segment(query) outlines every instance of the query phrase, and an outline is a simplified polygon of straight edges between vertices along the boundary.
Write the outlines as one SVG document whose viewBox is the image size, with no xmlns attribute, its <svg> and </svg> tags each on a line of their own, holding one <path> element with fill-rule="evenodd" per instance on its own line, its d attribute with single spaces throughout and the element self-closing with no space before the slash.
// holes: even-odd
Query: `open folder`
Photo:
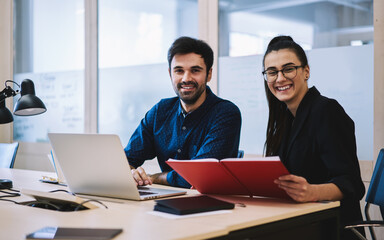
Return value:
<svg viewBox="0 0 384 240">
<path fill-rule="evenodd" d="M 287 194 L 274 183 L 274 180 L 283 175 L 290 174 L 278 157 L 261 157 L 251 159 L 235 158 L 219 160 L 215 159 L 176 160 L 170 158 L 167 162 L 172 168 L 202 194 L 244 195 L 281 198 L 290 198 Z"/>
</svg>

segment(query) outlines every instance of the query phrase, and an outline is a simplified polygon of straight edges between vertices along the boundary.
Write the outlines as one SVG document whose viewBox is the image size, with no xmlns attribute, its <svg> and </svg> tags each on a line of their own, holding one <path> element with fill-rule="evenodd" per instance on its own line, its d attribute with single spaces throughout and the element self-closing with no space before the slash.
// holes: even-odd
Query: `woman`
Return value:
<svg viewBox="0 0 384 240">
<path fill-rule="evenodd" d="M 265 148 L 266 156 L 278 155 L 291 174 L 281 177 L 275 181 L 292 199 L 298 202 L 325 201 L 341 201 L 341 226 L 362 219 L 359 201 L 364 195 L 365 189 L 361 177 L 356 152 L 356 144 L 354 132 L 354 123 L 345 112 L 336 100 L 327 98 L 321 95 L 315 87 L 308 89 L 308 80 L 310 76 L 310 70 L 305 51 L 288 36 L 278 36 L 271 40 L 263 60 L 265 85 L 265 89 L 269 106 L 269 116 Z M 354 235 L 349 231 L 342 231 L 342 239 L 353 239 Z"/>
</svg>

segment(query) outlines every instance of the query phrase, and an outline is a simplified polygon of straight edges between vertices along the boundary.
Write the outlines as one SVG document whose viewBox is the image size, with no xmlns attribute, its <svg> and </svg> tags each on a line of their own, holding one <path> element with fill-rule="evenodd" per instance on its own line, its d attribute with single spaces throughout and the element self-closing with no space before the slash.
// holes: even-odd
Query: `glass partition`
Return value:
<svg viewBox="0 0 384 240">
<path fill-rule="evenodd" d="M 83 0 L 34 0 L 28 1 L 14 0 L 14 81 L 20 84 L 22 80 L 28 78 L 34 82 L 36 95 L 43 101 L 48 111 L 40 115 L 24 117 L 14 116 L 14 140 L 28 142 L 47 142 L 47 132 L 83 132 L 84 126 L 84 10 Z M 14 103 L 19 99 L 15 97 Z"/>
<path fill-rule="evenodd" d="M 168 48 L 177 37 L 185 35 L 197 38 L 198 30 L 198 6 L 197 0 L 145 0 L 141 1 L 127 0 L 99 0 L 99 67 L 98 132 L 103 133 L 115 133 L 119 135 L 124 146 L 128 141 L 131 135 L 147 111 L 162 98 L 166 98 L 176 96 L 172 88 L 168 72 L 167 55 Z"/>
<path fill-rule="evenodd" d="M 371 44 L 373 43 L 373 0 L 313 1 L 281 0 L 239 0 L 235 1 L 227 0 L 219 0 L 219 52 L 220 56 L 240 56 L 258 54 L 262 54 L 265 50 L 268 43 L 274 36 L 281 35 L 290 35 L 306 50 L 319 48 Z"/>
</svg>

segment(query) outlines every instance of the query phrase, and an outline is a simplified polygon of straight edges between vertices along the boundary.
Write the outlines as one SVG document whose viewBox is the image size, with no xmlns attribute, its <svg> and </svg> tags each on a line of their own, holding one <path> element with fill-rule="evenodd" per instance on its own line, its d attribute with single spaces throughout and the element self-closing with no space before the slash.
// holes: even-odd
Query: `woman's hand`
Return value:
<svg viewBox="0 0 384 240">
<path fill-rule="evenodd" d="M 291 175 L 285 175 L 280 177 L 274 181 L 281 188 L 286 191 L 287 194 L 294 200 L 298 202 L 302 202 L 325 201 L 327 200 L 332 201 L 337 201 L 343 199 L 343 194 L 340 190 L 334 183 L 314 184 L 309 184 L 305 178 L 298 176 L 290 174 Z"/>
<path fill-rule="evenodd" d="M 319 197 L 317 196 L 316 185 L 313 185 L 309 184 L 305 178 L 290 174 L 291 175 L 285 175 L 280 177 L 274 181 L 281 188 L 294 200 L 298 202 L 307 202 L 318 201 Z"/>
</svg>

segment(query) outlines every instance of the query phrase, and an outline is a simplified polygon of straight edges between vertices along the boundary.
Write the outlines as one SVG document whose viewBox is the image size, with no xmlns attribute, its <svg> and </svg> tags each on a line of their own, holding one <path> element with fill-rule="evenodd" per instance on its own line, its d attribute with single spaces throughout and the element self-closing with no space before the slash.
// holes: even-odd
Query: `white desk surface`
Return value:
<svg viewBox="0 0 384 240">
<path fill-rule="evenodd" d="M 108 209 L 101 206 L 96 209 L 73 212 L 61 212 L 24 206 L 0 200 L 0 239 L 25 239 L 25 235 L 46 226 L 75 227 L 110 228 L 123 228 L 123 233 L 117 236 L 115 240 L 126 239 L 200 239 L 226 235 L 231 231 L 259 225 L 318 211 L 339 207 L 339 202 L 313 203 L 296 203 L 292 201 L 272 199 L 228 196 L 214 196 L 220 199 L 237 203 L 244 203 L 246 207 L 236 207 L 231 213 L 227 213 L 177 219 L 170 219 L 150 214 L 155 204 L 153 200 L 141 201 L 124 201 L 124 203 L 104 202 Z M 66 189 L 66 187 L 53 184 L 43 183 L 39 181 L 42 175 L 47 175 L 47 172 L 0 168 L 0 179 L 7 178 L 13 180 L 13 189 L 25 188 L 42 191 L 48 191 L 58 189 Z M 17 198 L 6 198 L 19 201 L 33 200 L 25 195 Z M 187 196 L 199 194 L 196 190 L 188 190 Z"/>
</svg>

